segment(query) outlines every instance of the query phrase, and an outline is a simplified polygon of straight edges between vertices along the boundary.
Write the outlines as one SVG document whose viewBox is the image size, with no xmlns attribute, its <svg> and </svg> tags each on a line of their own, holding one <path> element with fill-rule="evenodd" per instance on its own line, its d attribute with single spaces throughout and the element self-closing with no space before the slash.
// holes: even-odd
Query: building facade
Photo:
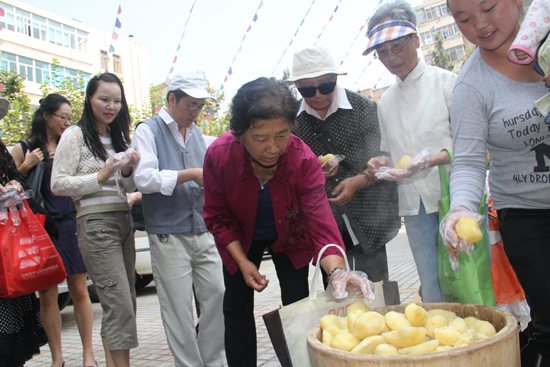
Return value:
<svg viewBox="0 0 550 367">
<path fill-rule="evenodd" d="M 25 90 L 35 106 L 41 97 L 40 85 L 44 82 L 55 85 L 56 81 L 55 75 L 76 84 L 79 72 L 86 81 L 99 72 L 111 71 L 123 80 L 127 102 L 141 110 L 143 101 L 148 95 L 149 81 L 146 48 L 130 39 L 119 38 L 112 41 L 112 34 L 89 27 L 76 20 L 68 19 L 16 0 L 1 0 L 0 5 L 4 12 L 0 19 L 0 35 L 1 67 L 7 70 L 13 70 L 26 77 Z M 54 63 L 54 58 L 58 62 L 57 67 Z"/>
</svg>

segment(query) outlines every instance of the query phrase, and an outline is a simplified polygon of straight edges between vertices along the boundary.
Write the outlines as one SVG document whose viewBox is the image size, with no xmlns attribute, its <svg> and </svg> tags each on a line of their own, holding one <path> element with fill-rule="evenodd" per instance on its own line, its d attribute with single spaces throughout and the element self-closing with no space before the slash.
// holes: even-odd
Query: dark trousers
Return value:
<svg viewBox="0 0 550 367">
<path fill-rule="evenodd" d="M 531 316 L 532 320 L 524 331 L 520 333 L 520 343 L 522 367 L 534 367 L 539 354 L 543 355 L 541 366 L 550 366 L 550 273 L 549 269 L 550 257 L 550 210 L 510 209 L 499 210 L 498 214 L 501 234 L 505 251 L 508 258 L 526 295 L 526 299 L 531 309 Z"/>
<path fill-rule="evenodd" d="M 225 326 L 225 345 L 228 367 L 257 367 L 257 353 L 256 330 L 254 314 L 254 290 L 247 285 L 240 270 L 231 275 L 224 266 L 224 280 L 226 288 L 223 307 Z M 296 269 L 286 254 L 270 252 L 275 266 L 281 289 L 282 304 L 286 305 L 308 297 L 308 266 Z M 268 240 L 264 241 L 254 241 L 247 255 L 248 259 L 259 268 L 265 249 L 270 247 L 275 240 Z M 272 283 L 267 287 L 273 287 Z"/>
</svg>

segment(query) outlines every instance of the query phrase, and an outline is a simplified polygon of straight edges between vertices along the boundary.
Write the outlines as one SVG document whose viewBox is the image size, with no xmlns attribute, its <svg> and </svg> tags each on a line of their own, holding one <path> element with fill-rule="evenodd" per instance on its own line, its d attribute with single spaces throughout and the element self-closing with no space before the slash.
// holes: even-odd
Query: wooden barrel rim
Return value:
<svg viewBox="0 0 550 367">
<path fill-rule="evenodd" d="M 445 351 L 430 352 L 425 354 L 411 355 L 381 355 L 359 354 L 347 352 L 335 349 L 325 345 L 321 341 L 321 331 L 320 326 L 317 326 L 310 331 L 307 338 L 309 346 L 321 354 L 345 360 L 366 362 L 387 361 L 422 360 L 440 359 L 444 356 L 453 357 L 464 354 L 469 354 L 486 346 L 495 344 L 512 333 L 518 333 L 518 327 L 517 322 L 513 315 L 506 311 L 493 307 L 466 304 L 450 303 L 432 303 L 428 304 L 417 304 L 428 311 L 434 309 L 442 309 L 455 312 L 459 317 L 475 316 L 481 320 L 486 319 L 472 314 L 465 315 L 456 311 L 461 310 L 481 311 L 482 315 L 489 314 L 493 316 L 498 315 L 505 322 L 500 329 L 493 324 L 497 330 L 497 334 L 484 340 L 475 343 L 471 345 Z M 383 314 L 390 311 L 404 312 L 406 305 L 378 308 L 373 310 Z"/>
</svg>

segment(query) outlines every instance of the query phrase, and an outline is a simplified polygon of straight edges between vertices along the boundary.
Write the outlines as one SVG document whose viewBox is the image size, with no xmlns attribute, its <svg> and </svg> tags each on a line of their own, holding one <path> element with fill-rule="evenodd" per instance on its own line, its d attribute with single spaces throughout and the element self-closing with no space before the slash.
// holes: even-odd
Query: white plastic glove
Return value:
<svg viewBox="0 0 550 367">
<path fill-rule="evenodd" d="M 135 165 L 140 159 L 140 155 L 137 147 L 132 147 L 123 152 L 116 153 L 111 156 L 106 160 L 105 165 L 110 177 L 117 171 L 124 167 L 131 166 Z"/>
<path fill-rule="evenodd" d="M 477 221 L 481 228 L 484 218 L 484 216 L 477 213 L 473 213 L 468 209 L 462 206 L 458 206 L 449 211 L 441 221 L 439 230 L 444 243 L 449 252 L 449 256 L 452 268 L 455 272 L 459 272 L 458 253 L 461 252 L 466 252 L 469 256 L 473 251 L 475 245 L 459 237 L 456 231 L 456 223 L 463 217 L 467 217 Z"/>
<path fill-rule="evenodd" d="M 425 148 L 408 162 L 408 163 L 403 169 L 399 169 L 387 167 L 379 167 L 380 172 L 375 172 L 375 178 L 392 181 L 399 181 L 403 179 L 411 177 L 415 174 L 428 168 L 429 168 L 429 161 L 430 157 L 428 148 Z"/>
<path fill-rule="evenodd" d="M 328 178 L 334 177 L 337 174 L 339 166 L 339 163 L 345 159 L 345 156 L 341 155 L 334 155 L 329 159 L 323 163 L 321 163 L 324 156 L 320 155 L 319 154 L 318 158 L 322 166 L 322 170 L 325 177 Z"/>
<path fill-rule="evenodd" d="M 347 297 L 349 292 L 357 292 L 362 293 L 363 297 L 371 301 L 374 299 L 374 286 L 365 273 L 360 271 L 347 271 L 340 269 L 336 269 L 330 276 L 327 288 L 330 289 L 334 298 L 339 299 Z"/>
</svg>

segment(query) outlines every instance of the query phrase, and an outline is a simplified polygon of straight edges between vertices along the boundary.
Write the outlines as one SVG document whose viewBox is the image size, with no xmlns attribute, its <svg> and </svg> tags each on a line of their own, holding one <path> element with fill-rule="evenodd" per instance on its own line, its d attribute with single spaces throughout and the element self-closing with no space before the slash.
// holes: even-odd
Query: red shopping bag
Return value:
<svg viewBox="0 0 550 367">
<path fill-rule="evenodd" d="M 43 216 L 35 215 L 30 209 L 25 199 L 26 217 L 21 210 L 14 212 L 10 212 L 8 222 L 4 225 L 0 225 L 0 297 L 13 298 L 51 287 L 62 282 L 67 276 L 61 258 L 49 236 L 43 226 L 44 220 Z M 15 226 L 12 216 L 19 216 L 20 224 Z"/>
</svg>

